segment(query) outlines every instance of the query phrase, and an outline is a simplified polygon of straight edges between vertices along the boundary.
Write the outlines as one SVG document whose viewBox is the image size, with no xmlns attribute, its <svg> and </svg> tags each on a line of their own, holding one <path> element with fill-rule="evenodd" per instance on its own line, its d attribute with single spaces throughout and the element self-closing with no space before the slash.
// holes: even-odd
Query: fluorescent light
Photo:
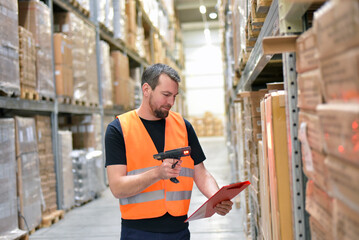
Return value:
<svg viewBox="0 0 359 240">
<path fill-rule="evenodd" d="M 209 17 L 212 19 L 216 19 L 217 17 L 217 13 L 213 12 L 209 14 Z"/>
<path fill-rule="evenodd" d="M 203 5 L 202 4 L 199 8 L 201 14 L 205 14 L 206 12 L 206 7 Z"/>
</svg>

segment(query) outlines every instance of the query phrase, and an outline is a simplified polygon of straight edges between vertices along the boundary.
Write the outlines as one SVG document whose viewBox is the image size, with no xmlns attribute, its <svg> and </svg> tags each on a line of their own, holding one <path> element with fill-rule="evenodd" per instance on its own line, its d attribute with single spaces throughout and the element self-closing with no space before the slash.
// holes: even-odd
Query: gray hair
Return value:
<svg viewBox="0 0 359 240">
<path fill-rule="evenodd" d="M 169 66 L 164 64 L 157 63 L 150 66 L 145 69 L 142 75 L 141 83 L 141 87 L 144 83 L 148 83 L 153 90 L 155 89 L 158 84 L 159 77 L 162 73 L 167 75 L 173 80 L 177 82 L 180 82 L 181 80 L 176 70 L 175 70 Z"/>
</svg>

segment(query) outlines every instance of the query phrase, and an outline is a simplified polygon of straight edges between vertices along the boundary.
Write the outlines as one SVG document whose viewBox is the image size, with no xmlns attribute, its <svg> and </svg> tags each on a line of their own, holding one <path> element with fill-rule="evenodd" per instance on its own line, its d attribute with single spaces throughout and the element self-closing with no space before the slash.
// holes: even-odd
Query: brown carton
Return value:
<svg viewBox="0 0 359 240">
<path fill-rule="evenodd" d="M 342 104 L 326 104 L 318 105 L 317 111 L 322 129 L 323 135 L 323 140 L 325 144 L 325 151 L 330 154 L 338 157 L 346 159 L 359 166 L 359 104 L 350 103 Z"/>
<path fill-rule="evenodd" d="M 298 73 L 302 73 L 308 71 L 318 68 L 318 51 L 316 38 L 316 34 L 312 27 L 310 29 L 300 35 L 297 40 L 296 51 L 296 70 Z"/>
<path fill-rule="evenodd" d="M 323 191 L 323 190 L 316 186 L 312 180 L 307 181 L 306 194 L 306 204 L 305 208 L 308 213 L 319 222 L 320 222 L 322 226 L 326 229 L 328 229 L 328 233 L 332 228 L 333 214 L 333 198 L 328 195 L 329 194 Z"/>
<path fill-rule="evenodd" d="M 326 102 L 350 102 L 352 101 L 359 102 L 359 70 L 358 72 L 359 64 L 359 48 L 356 48 L 349 51 L 340 54 L 340 55 L 321 61 L 320 65 L 321 73 L 322 77 L 321 78 L 322 83 Z"/>
<path fill-rule="evenodd" d="M 268 153 L 269 180 L 270 184 L 271 212 L 272 210 L 272 227 L 273 239 L 293 239 L 292 213 L 291 209 L 292 209 L 290 184 L 289 171 L 289 164 L 287 146 L 286 116 L 285 105 L 285 95 L 284 91 L 278 91 L 266 95 L 265 105 L 266 117 L 266 137 Z"/>
<path fill-rule="evenodd" d="M 353 211 L 350 207 L 338 200 L 337 199 L 334 203 L 334 230 L 333 228 L 334 234 L 334 239 L 347 240 L 357 240 L 359 237 L 359 214 L 357 211 Z"/>
<path fill-rule="evenodd" d="M 297 80 L 298 86 L 298 106 L 299 108 L 304 109 L 315 111 L 317 105 L 323 103 L 323 98 L 322 89 L 321 82 L 322 84 L 321 77 L 321 73 L 319 69 L 315 70 L 298 74 Z"/>
<path fill-rule="evenodd" d="M 358 186 L 359 178 L 359 167 L 355 165 L 344 160 L 339 159 L 329 155 L 326 159 L 325 162 L 329 170 L 329 177 L 331 188 L 331 195 L 345 203 L 352 208 L 359 212 L 359 184 Z"/>
<path fill-rule="evenodd" d="M 341 53 L 349 49 L 359 45 L 359 2 L 355 0 L 348 0 L 346 1 L 340 1 L 336 2 L 332 1 L 323 6 L 320 10 L 316 11 L 313 24 L 314 30 L 317 36 L 318 48 L 320 59 L 325 59 L 336 54 Z"/>
</svg>

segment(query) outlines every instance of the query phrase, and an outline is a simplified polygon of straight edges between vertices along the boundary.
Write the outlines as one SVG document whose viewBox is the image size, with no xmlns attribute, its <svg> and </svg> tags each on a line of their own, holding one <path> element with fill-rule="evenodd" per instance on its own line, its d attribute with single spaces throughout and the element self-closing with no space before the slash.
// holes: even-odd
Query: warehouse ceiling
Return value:
<svg viewBox="0 0 359 240">
<path fill-rule="evenodd" d="M 174 0 L 177 16 L 181 24 L 182 30 L 196 30 L 205 28 L 205 21 L 207 21 L 209 28 L 218 28 L 219 26 L 217 7 L 217 0 Z M 202 4 L 206 7 L 206 12 L 203 17 L 199 9 Z M 210 16 L 211 13 L 216 13 L 217 15 L 216 19 L 211 19 Z"/>
</svg>

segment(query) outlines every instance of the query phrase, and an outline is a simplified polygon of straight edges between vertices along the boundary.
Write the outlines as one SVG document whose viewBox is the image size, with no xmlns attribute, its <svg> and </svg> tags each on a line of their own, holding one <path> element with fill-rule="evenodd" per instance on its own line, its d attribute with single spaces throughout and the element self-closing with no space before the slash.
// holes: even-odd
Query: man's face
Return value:
<svg viewBox="0 0 359 240">
<path fill-rule="evenodd" d="M 177 82 L 173 80 L 165 74 L 161 74 L 159 78 L 159 83 L 155 89 L 151 91 L 151 93 L 149 97 L 149 104 L 152 111 L 155 117 L 158 118 L 163 119 L 167 117 L 171 108 L 175 102 L 175 98 L 178 93 L 178 84 Z"/>
</svg>

